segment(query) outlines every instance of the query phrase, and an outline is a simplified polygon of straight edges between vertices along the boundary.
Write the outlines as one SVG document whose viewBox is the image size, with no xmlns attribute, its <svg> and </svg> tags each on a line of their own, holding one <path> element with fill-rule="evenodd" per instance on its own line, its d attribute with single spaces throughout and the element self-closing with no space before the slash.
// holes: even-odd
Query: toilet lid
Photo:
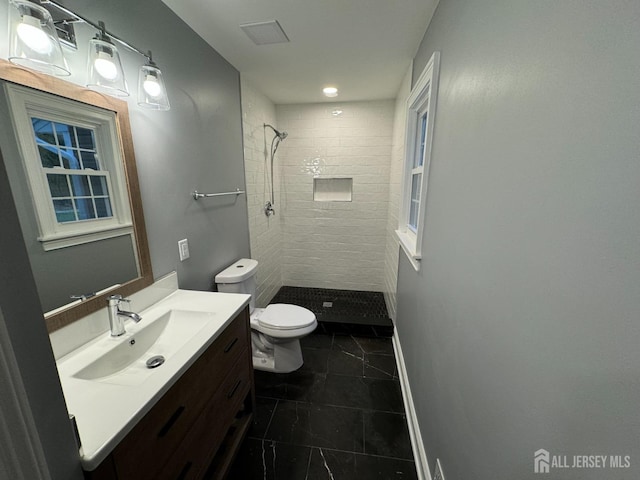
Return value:
<svg viewBox="0 0 640 480">
<path fill-rule="evenodd" d="M 316 319 L 315 314 L 309 310 L 305 308 L 293 305 L 283 304 L 271 304 L 266 307 L 264 311 L 260 316 L 258 320 L 261 325 L 274 329 L 287 330 L 302 328 L 312 325 Z"/>
</svg>

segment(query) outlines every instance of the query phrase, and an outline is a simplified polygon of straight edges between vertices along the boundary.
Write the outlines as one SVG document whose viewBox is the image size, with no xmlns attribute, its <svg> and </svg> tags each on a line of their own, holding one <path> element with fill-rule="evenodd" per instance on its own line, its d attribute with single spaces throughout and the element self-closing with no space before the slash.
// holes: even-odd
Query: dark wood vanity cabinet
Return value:
<svg viewBox="0 0 640 480">
<path fill-rule="evenodd" d="M 93 480 L 157 480 L 215 479 L 224 477 L 252 421 L 255 403 L 248 310 L 244 309 L 227 327 L 214 342 L 143 418 L 95 471 L 86 472 L 85 478 Z"/>
</svg>

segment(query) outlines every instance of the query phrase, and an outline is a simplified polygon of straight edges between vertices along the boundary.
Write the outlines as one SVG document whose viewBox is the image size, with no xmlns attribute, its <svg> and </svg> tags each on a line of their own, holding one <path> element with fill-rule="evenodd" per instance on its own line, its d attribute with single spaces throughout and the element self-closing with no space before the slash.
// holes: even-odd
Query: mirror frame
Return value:
<svg viewBox="0 0 640 480">
<path fill-rule="evenodd" d="M 116 116 L 116 124 L 118 131 L 121 151 L 125 165 L 126 183 L 130 202 L 139 267 L 139 276 L 106 293 L 92 297 L 80 303 L 58 311 L 54 314 L 45 317 L 46 326 L 49 333 L 59 329 L 105 307 L 107 295 L 119 294 L 127 296 L 153 284 L 153 278 L 141 198 L 127 103 L 118 99 L 80 86 L 67 81 L 13 64 L 0 58 L 0 80 L 28 87 L 40 91 L 114 112 Z"/>
</svg>

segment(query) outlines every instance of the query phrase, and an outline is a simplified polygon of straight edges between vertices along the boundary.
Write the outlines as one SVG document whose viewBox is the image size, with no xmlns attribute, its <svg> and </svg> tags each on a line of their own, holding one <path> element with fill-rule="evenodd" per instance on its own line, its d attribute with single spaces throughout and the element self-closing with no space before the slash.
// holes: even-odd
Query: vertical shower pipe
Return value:
<svg viewBox="0 0 640 480">
<path fill-rule="evenodd" d="M 275 210 L 273 207 L 275 203 L 274 194 L 274 183 L 273 170 L 275 154 L 281 141 L 285 139 L 288 134 L 284 131 L 280 132 L 274 127 L 268 124 L 263 124 L 263 128 L 271 128 L 275 134 L 271 142 L 270 155 L 270 200 L 267 201 L 264 207 L 265 215 L 268 217 L 275 214 Z"/>
</svg>

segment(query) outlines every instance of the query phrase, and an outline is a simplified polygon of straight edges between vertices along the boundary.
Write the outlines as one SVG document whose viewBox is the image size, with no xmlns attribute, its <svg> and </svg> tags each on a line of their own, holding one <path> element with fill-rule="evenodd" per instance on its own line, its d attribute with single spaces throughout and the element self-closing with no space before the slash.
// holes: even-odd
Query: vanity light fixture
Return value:
<svg viewBox="0 0 640 480">
<path fill-rule="evenodd" d="M 129 92 L 127 86 L 118 50 L 106 33 L 104 22 L 99 22 L 99 32 L 89 41 L 89 51 L 87 69 L 87 87 L 91 89 L 116 96 L 129 96 Z"/>
<path fill-rule="evenodd" d="M 151 58 L 151 52 L 146 53 L 112 33 L 107 31 L 103 22 L 96 23 L 76 13 L 54 0 L 26 0 L 10 0 L 10 46 L 9 61 L 50 74 L 67 75 L 71 73 L 64 58 L 60 44 L 60 35 L 64 44 L 75 50 L 74 23 L 85 23 L 99 31 L 90 41 L 87 68 L 87 87 L 108 94 L 121 97 L 130 95 L 128 89 L 119 53 L 115 42 L 144 57 L 146 62 L 140 69 L 138 105 L 157 110 L 170 110 L 170 105 L 161 71 Z"/>
<path fill-rule="evenodd" d="M 169 110 L 170 108 L 162 73 L 153 60 L 151 51 L 148 51 L 146 64 L 140 67 L 138 83 L 138 105 L 146 108 L 158 110 Z"/>
<path fill-rule="evenodd" d="M 70 75 L 70 71 L 64 58 L 52 17 L 48 10 L 37 4 L 24 0 L 10 0 L 9 19 L 9 37 L 10 41 L 9 60 L 13 63 L 31 68 L 49 74 L 64 76 Z"/>
<path fill-rule="evenodd" d="M 327 97 L 336 97 L 338 94 L 338 89 L 335 87 L 327 87 L 323 88 L 323 94 Z"/>
</svg>

